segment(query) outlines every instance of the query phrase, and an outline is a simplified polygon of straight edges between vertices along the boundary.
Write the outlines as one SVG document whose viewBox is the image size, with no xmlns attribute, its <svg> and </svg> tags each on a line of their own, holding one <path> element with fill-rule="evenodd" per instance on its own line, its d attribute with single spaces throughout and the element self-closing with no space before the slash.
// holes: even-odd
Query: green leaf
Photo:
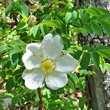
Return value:
<svg viewBox="0 0 110 110">
<path fill-rule="evenodd" d="M 6 73 L 6 75 L 8 75 L 12 76 L 13 75 L 13 71 L 11 70 L 7 70 Z"/>
<path fill-rule="evenodd" d="M 102 35 L 102 31 L 101 28 L 98 23 L 94 21 L 94 22 L 91 23 L 91 27 L 94 32 L 98 35 L 101 36 Z"/>
<path fill-rule="evenodd" d="M 75 90 L 76 88 L 76 86 L 74 80 L 68 79 L 68 84 L 71 88 L 71 89 Z"/>
<path fill-rule="evenodd" d="M 84 45 L 82 48 L 82 50 L 90 50 L 91 49 L 90 46 Z"/>
<path fill-rule="evenodd" d="M 24 51 L 24 47 L 23 49 L 20 45 L 15 45 L 11 47 L 9 52 L 10 54 L 11 55 L 22 52 Z"/>
<path fill-rule="evenodd" d="M 98 70 L 99 68 L 99 57 L 98 53 L 94 52 L 93 54 L 92 52 L 92 59 L 93 63 Z"/>
<path fill-rule="evenodd" d="M 90 18 L 90 14 L 89 13 L 85 13 L 83 20 L 84 20 L 83 24 L 87 23 L 88 21 L 89 23 Z"/>
<path fill-rule="evenodd" d="M 100 56 L 110 59 L 110 48 L 106 46 L 98 46 L 100 47 L 95 48 L 95 50 Z"/>
<path fill-rule="evenodd" d="M 83 9 L 80 9 L 80 13 L 81 19 L 80 19 L 83 24 L 84 24 L 89 21 L 90 17 L 89 18 L 90 14 L 89 13 L 85 13 L 87 12 Z"/>
<path fill-rule="evenodd" d="M 93 32 L 93 31 L 90 24 L 85 24 L 84 27 L 87 31 L 88 32 L 92 34 Z"/>
<path fill-rule="evenodd" d="M 28 18 L 24 15 L 19 12 L 19 13 L 23 18 L 24 20 L 22 21 L 27 22 L 28 20 Z"/>
<path fill-rule="evenodd" d="M 18 45 L 22 47 L 25 47 L 26 45 L 26 43 L 20 40 L 14 40 L 9 43 L 10 46 L 14 45 Z"/>
<path fill-rule="evenodd" d="M 9 69 L 11 65 L 11 63 L 8 57 L 6 58 L 4 58 L 0 60 L 0 64 L 2 65 L 2 69 L 6 69 L 5 68 Z"/>
<path fill-rule="evenodd" d="M 12 100 L 11 106 L 12 105 L 13 106 L 17 103 L 19 102 L 19 97 L 14 97 Z"/>
<path fill-rule="evenodd" d="M 77 81 L 78 79 L 77 75 L 73 73 L 68 73 L 68 74 L 72 80 Z"/>
<path fill-rule="evenodd" d="M 98 55 L 99 53 L 101 57 L 102 56 L 106 58 L 110 59 L 110 49 L 106 49 L 108 50 L 103 50 L 97 51 Z"/>
<path fill-rule="evenodd" d="M 5 71 L 1 71 L 0 74 L 0 75 L 4 80 L 6 77 L 6 72 Z"/>
<path fill-rule="evenodd" d="M 101 14 L 109 14 L 108 10 L 107 10 L 103 8 L 96 8 L 99 12 Z"/>
<path fill-rule="evenodd" d="M 7 49 L 8 49 L 8 46 L 6 45 L 2 45 L 4 46 L 0 46 L 0 53 L 1 53 Z"/>
<path fill-rule="evenodd" d="M 8 15 L 14 7 L 15 6 L 15 2 L 13 1 L 6 7 L 5 12 L 5 14 Z"/>
<path fill-rule="evenodd" d="M 51 15 L 46 15 L 43 20 L 50 20 L 51 19 Z"/>
<path fill-rule="evenodd" d="M 45 25 L 41 25 L 40 28 L 43 35 L 44 36 L 48 34 L 49 32 L 47 25 L 43 24 Z"/>
<path fill-rule="evenodd" d="M 100 15 L 97 20 L 99 21 L 108 20 L 110 19 L 110 14 L 102 14 L 104 15 Z"/>
<path fill-rule="evenodd" d="M 30 35 L 34 35 L 32 36 L 37 40 L 39 40 L 41 36 L 40 35 L 40 27 L 39 26 L 36 26 L 32 27 L 30 31 Z"/>
<path fill-rule="evenodd" d="M 87 13 L 89 13 L 95 16 L 98 16 L 100 14 L 98 10 L 96 9 L 98 8 L 92 7 L 86 9 Z"/>
<path fill-rule="evenodd" d="M 55 2 L 59 4 L 66 5 L 64 6 L 69 6 L 69 4 L 64 1 L 53 0 L 53 2 Z"/>
<path fill-rule="evenodd" d="M 27 4 L 21 3 L 20 6 L 22 14 L 26 16 L 27 17 L 28 17 L 29 11 L 28 12 L 28 7 L 25 5 Z"/>
<path fill-rule="evenodd" d="M 110 71 L 110 64 L 109 63 L 105 63 L 105 68 Z"/>
<path fill-rule="evenodd" d="M 85 28 L 81 27 L 80 29 L 82 34 L 85 35 L 87 35 L 87 32 Z"/>
<path fill-rule="evenodd" d="M 110 36 L 110 21 L 100 21 L 100 23 L 102 26 L 105 33 L 109 36 Z"/>
<path fill-rule="evenodd" d="M 8 92 L 12 92 L 11 91 L 14 86 L 14 82 L 13 78 L 12 78 L 8 79 L 8 80 L 6 84 L 6 89 Z"/>
<path fill-rule="evenodd" d="M 65 50 L 69 48 L 70 46 L 70 42 L 66 37 L 62 37 L 62 39 L 64 46 Z"/>
<path fill-rule="evenodd" d="M 0 106 L 1 110 L 3 110 L 3 105 L 1 103 Z"/>
<path fill-rule="evenodd" d="M 4 102 L 1 98 L 0 100 L 0 104 Z"/>
<path fill-rule="evenodd" d="M 19 30 L 25 27 L 26 25 L 26 23 L 24 22 L 22 22 L 18 24 L 16 28 L 17 29 Z"/>
<path fill-rule="evenodd" d="M 88 71 L 85 69 L 81 70 L 79 72 L 81 76 L 87 76 L 94 75 L 96 73 L 93 71 Z"/>
<path fill-rule="evenodd" d="M 87 8 L 86 11 L 91 14 L 95 16 L 103 15 L 104 14 L 109 12 L 103 8 L 89 7 L 91 8 Z"/>
<path fill-rule="evenodd" d="M 82 56 L 82 58 L 80 64 L 82 69 L 83 69 L 87 68 L 90 62 L 90 54 L 86 52 L 84 52 Z"/>
<path fill-rule="evenodd" d="M 47 20 L 49 21 L 45 21 L 38 24 L 38 26 L 46 24 L 44 25 L 47 25 L 49 27 L 55 27 L 61 29 L 61 24 L 56 20 Z"/>
<path fill-rule="evenodd" d="M 99 65 L 102 72 L 103 73 L 105 73 L 105 61 L 103 57 L 100 57 L 100 65 Z"/>
<path fill-rule="evenodd" d="M 77 20 L 78 16 L 77 10 L 76 12 L 75 9 L 72 13 L 72 19 L 73 21 Z"/>
<path fill-rule="evenodd" d="M 84 105 L 86 101 L 87 103 L 87 99 L 86 99 L 82 97 L 82 98 L 79 99 L 79 107 L 82 109 L 80 110 L 84 110 Z"/>
<path fill-rule="evenodd" d="M 71 12 L 67 12 L 65 16 L 65 20 L 66 24 L 68 24 L 72 16 L 72 13 Z"/>
<path fill-rule="evenodd" d="M 78 60 L 82 54 L 82 51 L 78 50 L 73 54 L 73 57 Z"/>
<path fill-rule="evenodd" d="M 10 55 L 11 62 L 15 65 L 17 65 L 19 61 L 19 57 L 18 54 L 14 54 Z"/>
<path fill-rule="evenodd" d="M 103 45 L 97 47 L 93 50 L 98 51 L 103 50 L 110 49 L 109 47 L 105 46 L 101 46 Z"/>
<path fill-rule="evenodd" d="M 20 105 L 24 105 L 24 104 L 26 100 L 24 97 L 20 97 L 22 98 L 19 98 L 19 101 Z"/>
</svg>

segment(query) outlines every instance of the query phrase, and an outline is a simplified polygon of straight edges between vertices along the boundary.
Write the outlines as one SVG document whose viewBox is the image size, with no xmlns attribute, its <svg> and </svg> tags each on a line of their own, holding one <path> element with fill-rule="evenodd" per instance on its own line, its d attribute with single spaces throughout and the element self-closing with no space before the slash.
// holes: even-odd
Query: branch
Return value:
<svg viewBox="0 0 110 110">
<path fill-rule="evenodd" d="M 55 2 L 53 2 L 47 7 L 47 11 L 48 10 L 52 7 Z"/>
<path fill-rule="evenodd" d="M 14 10 L 12 10 L 12 11 L 15 21 L 16 26 L 18 23 L 17 17 Z"/>
<path fill-rule="evenodd" d="M 41 110 L 46 110 L 43 103 L 42 99 L 41 90 L 39 87 L 38 89 L 37 89 L 40 101 L 39 100 Z"/>
</svg>

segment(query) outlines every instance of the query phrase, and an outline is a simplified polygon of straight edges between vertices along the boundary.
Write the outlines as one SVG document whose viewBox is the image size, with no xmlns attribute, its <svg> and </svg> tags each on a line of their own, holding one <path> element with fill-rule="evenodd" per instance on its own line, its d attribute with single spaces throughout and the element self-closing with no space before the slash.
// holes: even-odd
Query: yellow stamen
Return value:
<svg viewBox="0 0 110 110">
<path fill-rule="evenodd" d="M 49 58 L 46 59 L 42 61 L 41 62 L 40 68 L 42 72 L 43 70 L 43 73 L 47 76 L 51 74 L 52 74 L 56 67 L 56 64 L 54 60 Z"/>
</svg>

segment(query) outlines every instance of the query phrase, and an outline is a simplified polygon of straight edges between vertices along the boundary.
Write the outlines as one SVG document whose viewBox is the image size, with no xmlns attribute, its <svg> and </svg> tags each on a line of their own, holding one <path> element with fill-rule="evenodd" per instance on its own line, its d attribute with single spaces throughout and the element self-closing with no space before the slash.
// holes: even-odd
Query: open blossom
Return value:
<svg viewBox="0 0 110 110">
<path fill-rule="evenodd" d="M 76 69 L 76 68 L 78 64 L 77 60 L 73 58 L 70 54 L 66 54 L 62 55 L 61 53 L 64 47 L 64 45 L 62 44 L 60 36 L 56 35 L 54 38 L 49 32 L 44 38 L 41 44 L 35 43 L 31 43 L 26 46 L 26 52 L 23 56 L 22 59 L 24 64 L 26 68 L 23 73 L 22 76 L 22 77 L 25 81 L 25 86 L 30 89 L 36 89 L 40 87 L 45 80 L 45 82 L 47 87 L 53 90 L 58 90 L 56 89 L 61 88 L 63 87 L 67 84 L 68 80 L 67 75 L 66 73 L 71 72 Z"/>
</svg>

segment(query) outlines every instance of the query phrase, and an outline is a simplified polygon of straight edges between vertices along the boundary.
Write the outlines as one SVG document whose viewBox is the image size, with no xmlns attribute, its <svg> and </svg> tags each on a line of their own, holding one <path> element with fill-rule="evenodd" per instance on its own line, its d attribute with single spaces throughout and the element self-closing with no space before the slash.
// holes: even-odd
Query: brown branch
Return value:
<svg viewBox="0 0 110 110">
<path fill-rule="evenodd" d="M 6 22 L 6 24 L 7 24 L 9 28 L 13 28 L 16 24 L 15 22 Z"/>
<path fill-rule="evenodd" d="M 23 105 L 19 105 L 11 106 L 9 103 L 8 108 L 8 109 L 15 110 L 19 108 L 19 109 L 22 108 L 30 107 L 35 104 L 38 104 L 35 102 L 31 103 L 27 103 Z M 7 109 L 2 109 L 5 110 Z"/>
<path fill-rule="evenodd" d="M 52 7 L 55 2 L 53 2 L 47 7 L 47 11 L 48 10 Z"/>
<path fill-rule="evenodd" d="M 40 101 L 39 100 L 41 110 L 46 110 L 43 103 L 42 99 L 41 90 L 39 87 L 38 89 L 37 89 Z"/>
<path fill-rule="evenodd" d="M 12 11 L 14 18 L 16 26 L 18 23 L 17 17 L 15 11 L 13 9 Z"/>
</svg>

